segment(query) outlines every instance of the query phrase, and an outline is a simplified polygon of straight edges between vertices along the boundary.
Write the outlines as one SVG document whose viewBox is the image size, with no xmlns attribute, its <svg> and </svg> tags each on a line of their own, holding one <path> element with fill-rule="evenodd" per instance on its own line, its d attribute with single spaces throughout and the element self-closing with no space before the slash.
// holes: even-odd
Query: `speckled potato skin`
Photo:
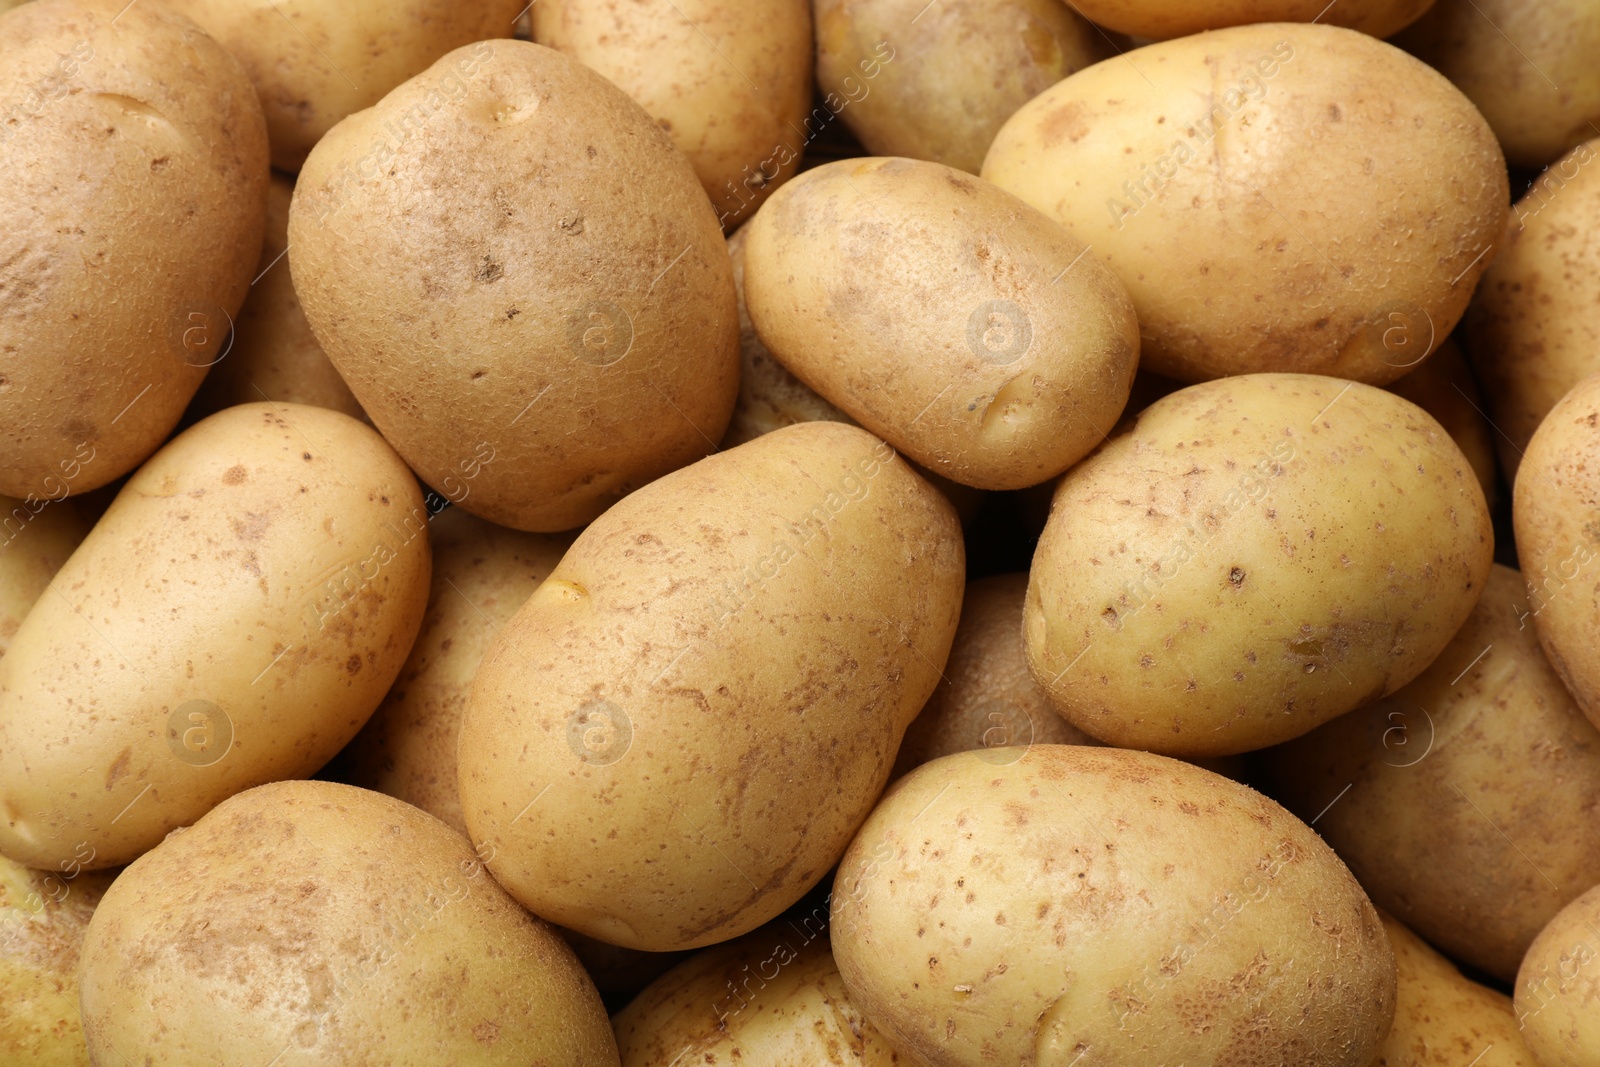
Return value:
<svg viewBox="0 0 1600 1067">
<path fill-rule="evenodd" d="M 1600 828 L 1590 816 L 1600 805 L 1600 735 L 1578 709 L 1538 646 L 1520 573 L 1497 564 L 1473 613 L 1438 658 L 1414 682 L 1372 706 L 1341 717 L 1297 740 L 1262 755 L 1272 795 L 1315 827 L 1351 868 L 1375 901 L 1451 956 L 1508 982 L 1538 931 L 1566 904 L 1600 880 Z"/>
<path fill-rule="evenodd" d="M 292 173 L 300 169 L 313 146 L 344 117 L 377 104 L 387 93 L 453 49 L 491 38 L 509 38 L 525 0 L 352 0 L 330 5 L 311 0 L 160 0 L 163 5 L 188 15 L 241 61 L 259 95 L 269 130 L 273 167 Z"/>
<path fill-rule="evenodd" d="M 1497 491 L 1496 440 L 1501 440 L 1485 415 L 1487 405 L 1473 373 L 1455 340 L 1448 336 L 1419 366 L 1388 386 L 1388 390 L 1410 401 L 1429 413 L 1444 427 L 1468 460 L 1488 503 L 1493 507 Z"/>
<path fill-rule="evenodd" d="M 358 421 L 319 408 L 260 404 L 230 408 L 178 436 L 140 469 L 54 580 L 61 594 L 36 603 L 0 664 L 0 853 L 31 866 L 53 868 L 84 843 L 95 852 L 90 869 L 125 864 L 234 793 L 265 782 L 312 774 L 354 736 L 382 699 L 408 654 L 424 613 L 430 572 L 426 515 L 415 479 L 380 436 Z"/>
<path fill-rule="evenodd" d="M 1600 230 L 1600 141 L 1583 144 L 1552 166 L 1515 206 L 1502 251 L 1485 274 L 1467 316 L 1466 339 L 1473 365 L 1485 383 L 1491 416 L 1501 432 L 1497 437 L 1502 465 L 1513 482 L 1529 441 L 1546 415 L 1572 386 L 1600 369 L 1600 242 L 1594 235 Z"/>
<path fill-rule="evenodd" d="M 1493 532 L 1483 494 L 1464 456 L 1437 422 L 1410 402 L 1370 386 L 1309 375 L 1248 375 L 1181 389 L 1146 409 L 1132 426 L 1062 478 L 1032 564 L 1024 626 L 1031 668 L 1061 714 L 1080 729 L 1111 744 L 1184 756 L 1229 755 L 1284 741 L 1401 688 L 1424 670 L 1470 614 L 1493 562 Z"/>
<path fill-rule="evenodd" d="M 135 1049 L 166 1067 L 265 1062 L 282 1053 L 284 1064 L 416 1067 L 547 1064 L 551 1067 L 603 1067 L 619 1063 L 612 1034 L 596 991 L 566 945 L 547 925 L 519 908 L 488 874 L 466 839 L 430 816 L 391 797 L 331 782 L 295 781 L 265 785 L 232 798 L 131 865 L 108 891 L 89 927 L 82 954 L 82 1009 L 88 1044 L 97 1066 L 118 1063 L 116 1049 Z"/>
<path fill-rule="evenodd" d="M 1530 947 L 1518 973 L 1515 986 L 1514 1007 L 1523 1038 L 1536 1057 L 1539 1067 L 1590 1067 L 1600 1056 L 1600 1024 L 1593 1007 L 1600 994 L 1600 886 L 1576 899 L 1553 918 Z"/>
<path fill-rule="evenodd" d="M 1108 39 L 1060 0 L 997 0 L 985 3 L 951 0 L 927 6 L 924 0 L 814 0 L 817 28 L 817 76 L 826 104 L 873 154 L 928 160 L 976 174 L 997 130 L 1019 107 L 1063 78 L 1114 53 Z"/>
<path fill-rule="evenodd" d="M 492 849 L 494 874 L 530 911 L 595 938 L 651 952 L 700 947 L 747 933 L 782 912 L 829 871 L 884 787 L 904 730 L 935 687 L 957 625 L 964 582 L 964 554 L 958 521 L 949 503 L 870 433 L 840 423 L 814 422 L 781 429 L 665 477 L 629 497 L 588 528 L 492 645 L 477 675 L 459 740 L 461 800 L 472 839 Z"/>
<path fill-rule="evenodd" d="M 1138 37 L 1162 40 L 1206 31 L 1257 23 L 1309 23 L 1315 20 L 1322 24 L 1353 29 L 1377 38 L 1386 38 L 1418 19 L 1434 4 L 1434 0 L 1343 0 L 1330 6 L 1326 0 L 1072 0 L 1083 16 L 1106 28 Z"/>
<path fill-rule="evenodd" d="M 639 103 L 668 133 L 693 166 L 726 230 L 748 220 L 769 193 L 798 172 L 806 141 L 801 135 L 812 101 L 813 39 L 810 0 L 543 0 L 532 9 L 535 40 L 570 55 L 603 74 Z"/>
<path fill-rule="evenodd" d="M 0 172 L 8 176 L 0 195 L 0 426 L 0 494 L 52 496 L 46 485 L 74 469 L 69 491 L 80 493 L 111 482 L 144 461 L 169 435 L 221 347 L 250 283 L 262 239 L 268 169 L 265 125 L 253 92 L 239 64 L 189 20 L 148 3 L 127 8 L 125 0 L 37 0 L 0 21 Z M 85 451 L 95 455 L 93 463 L 73 466 Z"/>
<path fill-rule="evenodd" d="M 1138 361 L 1138 327 L 1130 300 L 1119 281 L 1052 220 L 989 183 L 940 164 L 904 159 L 848 159 L 812 169 L 776 193 L 751 223 L 745 249 L 745 298 L 755 330 L 776 359 L 811 388 L 923 466 L 959 483 L 990 490 L 1023 488 L 1058 475 L 1105 437 L 1126 403 Z"/>
<path fill-rule="evenodd" d="M 594 71 L 550 48 L 501 40 L 457 50 L 368 110 L 346 119 L 319 144 L 302 171 L 291 212 L 290 243 L 294 283 L 315 334 L 375 425 L 435 490 L 462 473 L 477 449 L 491 452 L 462 507 L 501 525 L 548 533 L 582 526 L 634 488 L 710 453 L 724 431 L 738 390 L 738 322 L 731 268 L 717 220 L 687 161 L 642 109 Z M 369 178 L 361 161 L 392 137 L 389 128 L 420 108 L 425 115 Z"/>
<path fill-rule="evenodd" d="M 999 767 L 979 753 L 960 753 L 923 765 L 892 787 L 841 861 L 832 896 L 832 948 L 851 999 L 897 1046 L 937 1067 L 973 1067 L 1000 1062 L 1035 1067 L 1149 1067 L 1153 1064 L 1246 1064 L 1279 1067 L 1366 1067 L 1388 1028 L 1395 1004 L 1394 965 L 1377 915 L 1348 871 L 1313 832 L 1270 800 L 1238 784 L 1174 760 L 1141 752 L 1072 746 L 1033 746 L 1013 765 Z"/>
<path fill-rule="evenodd" d="M 1063 224 L 1124 280 L 1139 314 L 1145 368 L 1186 382 L 1266 370 L 1327 374 L 1380 385 L 1400 377 L 1416 358 L 1392 347 L 1404 335 L 1425 335 L 1436 343 L 1452 330 L 1502 235 L 1510 199 L 1503 159 L 1490 128 L 1467 99 L 1442 76 L 1399 50 L 1362 33 L 1331 26 L 1278 23 L 1235 27 L 1140 48 L 1074 75 L 1029 102 L 997 133 L 982 174 Z"/>
<path fill-rule="evenodd" d="M 27 501 L 0 496 L 0 659 L 4 656 L 30 608 L 46 591 L 53 577 L 89 531 L 89 526 L 74 508 L 58 498 L 35 499 Z"/>
</svg>

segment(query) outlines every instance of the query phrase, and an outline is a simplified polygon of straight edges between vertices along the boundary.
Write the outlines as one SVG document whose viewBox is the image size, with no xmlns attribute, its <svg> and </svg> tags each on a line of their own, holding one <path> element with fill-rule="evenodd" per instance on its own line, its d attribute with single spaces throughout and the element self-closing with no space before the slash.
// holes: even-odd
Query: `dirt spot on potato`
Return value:
<svg viewBox="0 0 1600 1067">
<path fill-rule="evenodd" d="M 241 464 L 236 464 L 221 475 L 223 484 L 231 486 L 242 484 L 246 479 L 248 473 L 246 467 Z"/>
</svg>

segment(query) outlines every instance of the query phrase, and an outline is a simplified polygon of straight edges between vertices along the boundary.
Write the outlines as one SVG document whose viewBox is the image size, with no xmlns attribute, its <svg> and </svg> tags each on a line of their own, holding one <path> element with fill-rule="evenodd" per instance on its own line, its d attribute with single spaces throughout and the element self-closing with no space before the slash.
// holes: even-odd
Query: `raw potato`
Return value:
<svg viewBox="0 0 1600 1067">
<path fill-rule="evenodd" d="M 429 577 L 426 514 L 415 478 L 376 432 L 349 417 L 312 407 L 258 404 L 230 408 L 178 436 L 140 469 L 54 580 L 62 594 L 36 603 L 0 664 L 0 853 L 31 866 L 53 868 L 84 843 L 95 852 L 89 869 L 125 864 L 238 791 L 266 782 L 311 775 L 353 737 L 382 699 L 407 656 L 424 613 Z"/>
<path fill-rule="evenodd" d="M 1373 387 L 1315 376 L 1262 374 L 1225 379 L 1181 390 L 1145 409 L 1134 425 L 1062 478 L 1034 558 L 1024 624 L 1030 664 L 1060 713 L 1080 729 L 1111 744 L 1187 756 L 1241 753 L 1289 739 L 1398 689 L 1423 671 L 1467 618 L 1490 572 L 1494 538 L 1482 491 L 1465 458 L 1438 423 L 1412 403 Z"/>
<path fill-rule="evenodd" d="M 1529 620 L 1525 591 L 1519 572 L 1496 565 L 1476 609 L 1439 656 L 1415 681 L 1380 702 L 1336 720 L 1263 757 L 1274 796 L 1315 827 L 1346 862 L 1376 902 L 1451 956 L 1508 982 L 1538 931 L 1564 906 L 1600 880 L 1600 827 L 1591 816 L 1600 806 L 1600 734 L 1583 716 L 1544 657 Z"/>
<path fill-rule="evenodd" d="M 581 60 L 619 86 L 655 119 L 689 159 L 715 208 L 721 225 L 728 230 L 748 219 L 771 191 L 797 173 L 806 140 L 799 134 L 812 102 L 812 29 L 810 0 L 545 0 L 532 6 L 535 40 Z"/>
<path fill-rule="evenodd" d="M 581 534 L 553 573 L 500 633 L 478 671 L 459 741 L 461 802 L 474 840 L 493 850 L 490 868 L 518 900 L 541 916 L 613 944 L 653 951 L 700 947 L 747 933 L 784 911 L 835 864 L 888 778 L 902 734 L 935 687 L 957 624 L 965 573 L 959 522 L 947 501 L 868 432 L 838 423 L 812 422 L 781 429 L 665 477 L 625 499 Z"/>
<path fill-rule="evenodd" d="M 367 110 L 344 121 L 316 147 L 297 185 L 290 223 L 290 258 L 297 291 L 317 337 L 376 426 L 427 483 L 451 497 L 445 481 L 472 474 L 467 510 L 502 525 L 539 532 L 571 529 L 590 521 L 627 492 L 715 450 L 738 392 L 738 324 L 731 266 L 714 214 L 687 161 L 645 112 L 601 76 L 550 48 L 505 40 L 456 51 Z M 420 109 L 427 117 L 396 150 L 385 147 L 388 127 Z M 362 168 L 379 150 L 387 161 L 381 174 Z"/>
<path fill-rule="evenodd" d="M 1070 77 L 1029 102 L 998 132 L 982 174 L 1058 220 L 1107 263 L 1127 285 L 1140 319 L 1144 367 L 1187 382 L 1258 371 L 1311 372 L 1385 385 L 1414 365 L 1417 336 L 1434 345 L 1452 330 L 1502 235 L 1510 200 L 1504 163 L 1493 134 L 1471 103 L 1443 77 L 1408 55 L 1363 33 L 1322 25 L 1271 24 L 1236 27 L 1141 48 Z"/>
<path fill-rule="evenodd" d="M 1496 433 L 1484 413 L 1485 401 L 1472 372 L 1454 339 L 1447 337 L 1426 361 L 1389 386 L 1389 390 L 1424 409 L 1444 427 L 1468 460 L 1492 509 L 1497 492 Z"/>
<path fill-rule="evenodd" d="M 1141 752 L 1074 746 L 1035 746 L 1012 766 L 998 767 L 980 753 L 960 753 L 923 765 L 890 789 L 841 861 L 832 896 L 832 944 L 851 1001 L 899 1047 L 937 1067 L 977 1067 L 994 1063 L 1065 1067 L 1079 1060 L 1099 1067 L 1151 1067 L 1156 1064 L 1261 1064 L 1276 1067 L 1366 1067 L 1388 1029 L 1395 1004 L 1395 967 L 1378 918 L 1349 872 L 1311 830 L 1269 800 L 1238 784 L 1176 761 Z"/>
<path fill-rule="evenodd" d="M 0 659 L 4 656 L 30 608 L 48 589 L 52 579 L 88 532 L 89 526 L 70 505 L 62 505 L 60 497 L 22 501 L 0 496 Z"/>
<path fill-rule="evenodd" d="M 1503 466 L 1512 482 L 1535 430 L 1561 397 L 1581 380 L 1600 370 L 1600 236 L 1600 141 L 1583 144 L 1550 168 L 1514 208 L 1503 249 L 1483 278 L 1467 317 L 1467 343 L 1473 363 L 1485 384 Z"/>
<path fill-rule="evenodd" d="M 814 0 L 817 26 L 817 77 L 825 100 L 806 120 L 807 137 L 816 136 L 836 114 L 872 154 L 928 160 L 976 174 L 995 133 L 1019 107 L 1063 78 L 1112 54 L 1113 44 L 1062 0 L 949 0 L 928 6 L 924 0 Z"/>
<path fill-rule="evenodd" d="M 490 877 L 464 837 L 417 809 L 381 794 L 328 782 L 296 781 L 265 785 L 232 798 L 128 867 L 106 894 L 90 925 L 82 954 L 82 1007 L 89 1048 L 96 1064 L 120 1063 L 116 1050 L 133 1049 L 165 1067 L 282 1062 L 302 1065 L 384 1064 L 388 1067 L 538 1063 L 550 1067 L 601 1067 L 619 1064 L 614 1039 L 597 993 L 566 945 L 547 925 L 520 909 Z"/>
<path fill-rule="evenodd" d="M 1593 1007 L 1600 994 L 1600 887 L 1592 889 L 1563 909 L 1538 936 L 1526 956 L 1517 975 L 1514 1006 L 1524 1040 L 1536 1057 L 1539 1067 L 1591 1067 L 1600 1057 L 1600 1024 Z"/>
<path fill-rule="evenodd" d="M 1315 21 L 1331 26 L 1346 27 L 1381 39 L 1392 35 L 1422 16 L 1435 0 L 1342 0 L 1331 4 L 1324 0 L 1071 0 L 1076 10 L 1099 25 L 1133 36 L 1160 40 L 1253 23 L 1309 23 Z"/>
<path fill-rule="evenodd" d="M 358 0 L 331 5 L 310 0 L 159 0 L 164 5 L 186 13 L 241 61 L 260 97 L 270 136 L 273 166 L 290 173 L 300 170 L 310 150 L 344 117 L 377 104 L 387 93 L 453 49 L 489 38 L 509 38 L 525 0 Z"/>
<path fill-rule="evenodd" d="M 1126 403 L 1138 360 L 1138 325 L 1124 287 L 1058 225 L 993 185 L 940 164 L 904 159 L 851 159 L 812 169 L 776 193 L 752 222 L 745 250 L 745 296 L 751 321 L 773 356 L 811 388 L 924 467 L 960 483 L 984 489 L 1016 489 L 1043 482 L 1065 470 L 1105 438 Z"/>
<path fill-rule="evenodd" d="M 129 6 L 125 0 L 38 0 L 0 20 L 0 219 L 0 456 L 0 495 L 51 497 L 50 483 L 65 479 L 74 494 L 107 484 L 137 466 L 166 439 L 225 342 L 228 322 L 245 297 L 262 242 L 268 169 L 265 125 L 253 91 L 239 64 L 188 20 L 150 3 Z"/>
</svg>

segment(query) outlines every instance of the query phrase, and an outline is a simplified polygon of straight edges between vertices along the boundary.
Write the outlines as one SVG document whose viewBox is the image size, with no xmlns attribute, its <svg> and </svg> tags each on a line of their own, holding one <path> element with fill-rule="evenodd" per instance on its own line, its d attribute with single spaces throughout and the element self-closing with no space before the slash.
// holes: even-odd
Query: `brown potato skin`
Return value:
<svg viewBox="0 0 1600 1067">
<path fill-rule="evenodd" d="M 1600 1027 L 1596 1023 L 1593 1006 L 1600 993 L 1600 886 L 1583 894 L 1556 915 L 1537 937 L 1524 958 L 1516 978 L 1514 1006 L 1523 1037 L 1536 1056 L 1539 1067 L 1589 1067 L 1600 1054 Z"/>
<path fill-rule="evenodd" d="M 1485 414 L 1486 403 L 1472 370 L 1453 337 L 1448 337 L 1415 369 L 1388 386 L 1389 391 L 1410 401 L 1429 413 L 1445 428 L 1470 463 L 1489 505 L 1493 510 L 1498 490 L 1496 455 L 1497 440 L 1503 444 Z"/>
<path fill-rule="evenodd" d="M 45 592 L 55 574 L 88 533 L 89 525 L 70 504 L 57 500 L 22 501 L 0 496 L 0 657 L 4 656 L 28 611 Z"/>
<path fill-rule="evenodd" d="M 36 0 L 0 21 L 0 172 L 9 177 L 0 193 L 0 215 L 8 220 L 0 235 L 0 417 L 0 495 L 51 495 L 44 486 L 86 450 L 96 457 L 69 481 L 73 493 L 111 482 L 145 460 L 170 433 L 224 342 L 228 323 L 245 297 L 262 240 L 268 171 L 265 123 L 240 64 L 187 19 L 153 4 L 128 5 L 114 0 Z"/>
<path fill-rule="evenodd" d="M 1343 0 L 1330 6 L 1326 0 L 1072 0 L 1085 17 L 1098 24 L 1132 36 L 1161 40 L 1252 23 L 1309 23 L 1314 20 L 1329 25 L 1349 28 L 1379 38 L 1388 37 L 1420 18 L 1436 0 Z"/>
</svg>

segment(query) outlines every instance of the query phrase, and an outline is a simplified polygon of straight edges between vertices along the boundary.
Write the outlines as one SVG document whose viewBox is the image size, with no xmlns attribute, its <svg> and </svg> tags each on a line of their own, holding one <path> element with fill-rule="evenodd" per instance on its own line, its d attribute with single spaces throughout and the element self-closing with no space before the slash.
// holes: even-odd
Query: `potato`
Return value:
<svg viewBox="0 0 1600 1067">
<path fill-rule="evenodd" d="M 1138 327 L 1125 290 L 1082 246 L 1048 218 L 988 183 L 939 164 L 899 158 L 839 161 L 808 171 L 775 194 L 748 227 L 744 284 L 749 316 L 762 341 L 790 372 L 918 463 L 959 483 L 986 489 L 1016 489 L 1059 475 L 1103 439 L 1126 403 L 1138 359 Z"/>
<path fill-rule="evenodd" d="M 1589 815 L 1600 806 L 1600 733 L 1583 717 L 1541 651 L 1529 619 L 1521 574 L 1495 565 L 1477 607 L 1443 652 L 1416 680 L 1387 698 L 1263 755 L 1272 795 L 1314 826 L 1349 865 L 1375 902 L 1452 956 L 1508 982 L 1539 930 L 1569 901 L 1600 881 L 1600 828 Z"/>
<path fill-rule="evenodd" d="M 430 575 L 426 515 L 414 477 L 376 432 L 347 416 L 305 406 L 256 404 L 231 408 L 182 433 L 141 468 L 54 579 L 60 595 L 36 603 L 0 663 L 0 854 L 32 866 L 53 868 L 85 846 L 95 852 L 89 869 L 125 864 L 234 793 L 268 781 L 311 775 L 353 737 L 380 702 L 404 662 L 421 622 Z"/>
<path fill-rule="evenodd" d="M 1073 6 L 1087 18 L 1100 25 L 1129 35 L 1160 40 L 1253 23 L 1320 23 L 1357 30 L 1378 38 L 1388 37 L 1422 16 L 1435 0 L 1341 0 L 1331 4 L 1324 0 L 1072 0 Z"/>
<path fill-rule="evenodd" d="M 1085 732 L 1112 744 L 1187 756 L 1231 754 L 1282 742 L 1397 690 L 1423 671 L 1470 614 L 1492 566 L 1493 534 L 1482 491 L 1465 458 L 1438 423 L 1414 405 L 1380 389 L 1316 376 L 1262 374 L 1227 379 L 1184 389 L 1146 408 L 1135 424 L 1061 479 L 1031 570 L 1024 626 L 1030 666 L 1061 714 Z"/>
<path fill-rule="evenodd" d="M 801 134 L 812 100 L 813 35 L 809 0 L 544 0 L 533 5 L 534 40 L 581 60 L 619 86 L 655 119 L 689 159 L 714 206 L 722 226 L 728 230 L 748 219 L 769 193 L 797 173 L 807 138 Z"/>
<path fill-rule="evenodd" d="M 934 689 L 958 621 L 965 566 L 959 524 L 949 503 L 868 432 L 840 424 L 815 421 L 782 429 L 655 481 L 620 503 L 581 534 L 555 570 L 493 642 L 476 677 L 459 739 L 461 799 L 472 838 L 494 851 L 489 867 L 520 902 L 548 920 L 624 947 L 656 951 L 701 947 L 752 931 L 793 903 L 834 865 L 883 788 L 904 730 Z"/>
<path fill-rule="evenodd" d="M 1364 34 L 1326 25 L 1245 25 L 1141 48 L 1076 74 L 1027 103 L 997 133 L 982 174 L 1063 224 L 1124 280 L 1139 315 L 1145 368 L 1189 382 L 1256 371 L 1311 372 L 1385 385 L 1416 364 L 1415 348 L 1431 348 L 1453 329 L 1501 236 L 1510 200 L 1503 161 L 1492 132 L 1469 101 L 1440 75 L 1397 49 Z"/>
<path fill-rule="evenodd" d="M 1600 154 L 1599 139 L 1582 145 L 1549 169 L 1516 205 L 1503 250 L 1485 274 L 1467 316 L 1466 338 L 1470 356 L 1487 389 L 1490 414 L 1499 430 L 1498 443 L 1502 464 L 1512 482 L 1534 431 L 1560 398 L 1583 378 L 1600 371 L 1600 290 L 1593 281 L 1600 269 L 1600 166 L 1593 166 Z"/>
<path fill-rule="evenodd" d="M 1446 337 L 1437 350 L 1414 370 L 1391 384 L 1389 390 L 1424 409 L 1444 427 L 1468 460 L 1489 504 L 1493 506 L 1497 491 L 1496 434 L 1484 412 L 1485 400 L 1459 346 L 1452 338 Z"/>
<path fill-rule="evenodd" d="M 88 928 L 82 954 L 82 1008 L 89 1049 L 97 1064 L 111 1064 L 123 1048 L 168 1067 L 283 1061 L 307 1065 L 372 1063 L 403 1067 L 436 1067 L 441 1064 L 544 1064 L 554 1067 L 618 1064 L 613 1035 L 596 992 L 566 945 L 548 926 L 523 911 L 494 883 L 465 839 L 433 818 L 391 797 L 331 782 L 297 781 L 265 785 L 233 797 L 132 864 L 107 892 Z"/>
<path fill-rule="evenodd" d="M 60 505 L 58 497 L 22 501 L 0 496 L 0 659 L 4 656 L 30 608 L 48 590 L 52 578 L 87 534 L 89 526 L 72 507 Z"/>
<path fill-rule="evenodd" d="M 938 1067 L 1001 1063 L 1135 1067 L 1182 1063 L 1365 1067 L 1387 1031 L 1394 1008 L 1395 968 L 1378 918 L 1354 879 L 1312 831 L 1268 799 L 1209 772 L 1144 752 L 1037 744 L 1010 767 L 969 751 L 924 764 L 893 787 L 866 822 L 841 863 L 832 895 L 832 945 L 851 1002 L 901 1049 Z"/>
<path fill-rule="evenodd" d="M 1591 1067 L 1600 1055 L 1600 1022 L 1592 1008 L 1600 992 L 1600 934 L 1600 886 L 1583 894 L 1557 914 L 1538 936 L 1522 962 L 1516 981 L 1514 1005 L 1521 1034 L 1540 1067 Z"/>
<path fill-rule="evenodd" d="M 0 493 L 18 498 L 56 496 L 51 486 L 64 481 L 75 494 L 109 483 L 144 461 L 169 435 L 225 340 L 228 321 L 243 301 L 262 241 L 268 171 L 266 133 L 259 105 L 240 66 L 192 23 L 153 4 L 128 5 L 125 0 L 40 0 L 8 14 L 0 24 L 0 214 L 0 396 Z"/>
<path fill-rule="evenodd" d="M 257 91 L 267 119 L 274 167 L 291 173 L 300 170 L 312 148 L 343 118 L 377 104 L 385 95 L 453 49 L 490 38 L 509 38 L 525 0 L 474 0 L 469 4 L 445 0 L 401 0 L 397 3 L 366 0 L 329 5 L 310 0 L 277 0 L 264 4 L 249 0 L 161 0 L 162 4 L 188 15 L 241 61 Z"/>
<path fill-rule="evenodd" d="M 296 288 L 317 338 L 377 427 L 427 483 L 454 499 L 446 480 L 471 481 L 464 508 L 501 525 L 546 532 L 580 527 L 632 489 L 713 451 L 729 419 L 737 389 L 738 327 L 731 267 L 714 214 L 688 163 L 646 113 L 600 75 L 543 46 L 505 40 L 457 50 L 371 108 L 344 121 L 317 146 L 301 175 L 290 214 L 290 256 Z M 376 152 L 386 161 L 381 172 L 370 167 Z"/>
<path fill-rule="evenodd" d="M 927 5 L 924 0 L 814 0 L 817 26 L 817 75 L 824 102 L 806 121 L 807 137 L 814 136 L 837 115 L 873 154 L 928 160 L 976 174 L 998 129 L 1019 107 L 1063 78 L 1112 54 L 1112 43 L 1062 0 L 995 0 L 981 4 L 963 0 Z"/>
</svg>

